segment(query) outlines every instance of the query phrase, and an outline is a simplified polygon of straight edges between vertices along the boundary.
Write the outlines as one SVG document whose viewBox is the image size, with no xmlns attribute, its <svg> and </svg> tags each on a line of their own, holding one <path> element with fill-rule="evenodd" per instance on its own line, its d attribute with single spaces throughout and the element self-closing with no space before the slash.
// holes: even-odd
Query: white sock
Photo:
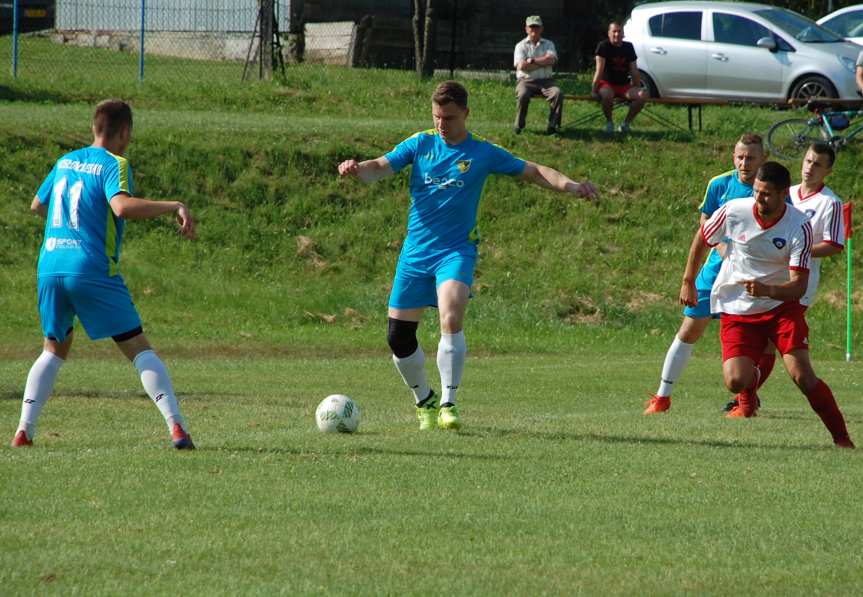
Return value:
<svg viewBox="0 0 863 597">
<path fill-rule="evenodd" d="M 467 351 L 464 332 L 461 331 L 455 334 L 442 333 L 438 348 L 437 363 L 441 379 L 442 394 L 440 404 L 455 403 L 455 395 L 462 378 Z"/>
<path fill-rule="evenodd" d="M 670 397 L 674 383 L 678 380 L 686 366 L 692 354 L 694 348 L 694 344 L 685 343 L 675 336 L 674 340 L 668 350 L 666 356 L 662 370 L 660 384 L 657 394 L 659 396 Z"/>
<path fill-rule="evenodd" d="M 35 435 L 38 418 L 52 391 L 59 370 L 65 361 L 52 353 L 44 350 L 31 367 L 27 379 L 23 397 L 21 415 L 17 430 L 25 430 L 27 437 L 32 440 Z"/>
<path fill-rule="evenodd" d="M 400 358 L 393 355 L 393 361 L 403 380 L 413 393 L 417 404 L 426 399 L 431 391 L 427 378 L 425 367 L 425 357 L 421 347 L 418 346 L 414 353 L 406 357 Z"/>
<path fill-rule="evenodd" d="M 179 411 L 179 407 L 168 372 L 164 364 L 153 350 L 146 350 L 139 353 L 132 362 L 139 373 L 142 384 L 147 394 L 154 402 L 163 416 L 170 432 L 175 424 L 179 424 L 183 429 L 187 430 L 184 419 Z"/>
</svg>

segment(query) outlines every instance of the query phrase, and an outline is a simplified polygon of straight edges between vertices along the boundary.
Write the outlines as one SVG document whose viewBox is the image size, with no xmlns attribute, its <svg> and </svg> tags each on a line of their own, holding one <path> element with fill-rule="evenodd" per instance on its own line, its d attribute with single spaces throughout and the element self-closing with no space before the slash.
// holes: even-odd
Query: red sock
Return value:
<svg viewBox="0 0 863 597">
<path fill-rule="evenodd" d="M 756 388 L 760 388 L 765 382 L 772 372 L 776 359 L 775 351 L 771 351 L 770 353 L 762 353 L 757 365 L 761 373 L 761 378 Z"/>
<path fill-rule="evenodd" d="M 757 408 L 757 399 L 756 390 L 760 385 L 760 380 L 761 374 L 757 365 L 755 366 L 755 377 L 751 386 L 737 394 L 738 406 L 745 412 L 747 416 L 751 416 Z"/>
<path fill-rule="evenodd" d="M 850 439 L 843 416 L 835 400 L 831 390 L 823 381 L 819 379 L 817 384 L 805 394 L 812 408 L 820 418 L 831 434 L 833 438 L 834 442 Z"/>
</svg>

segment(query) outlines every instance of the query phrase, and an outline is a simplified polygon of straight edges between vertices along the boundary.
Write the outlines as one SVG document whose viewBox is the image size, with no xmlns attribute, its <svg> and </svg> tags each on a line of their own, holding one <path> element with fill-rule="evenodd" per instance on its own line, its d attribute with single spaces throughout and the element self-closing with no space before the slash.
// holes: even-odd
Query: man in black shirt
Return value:
<svg viewBox="0 0 863 597">
<path fill-rule="evenodd" d="M 630 102 L 629 112 L 618 130 L 623 133 L 628 132 L 632 121 L 644 105 L 648 95 L 641 87 L 640 75 L 636 63 L 637 57 L 632 43 L 623 41 L 624 34 L 622 25 L 613 21 L 608 28 L 608 39 L 600 42 L 595 50 L 596 62 L 596 69 L 593 80 L 593 94 L 600 99 L 603 111 L 607 119 L 606 132 L 610 134 L 614 132 L 612 112 L 615 98 L 620 98 Z"/>
</svg>

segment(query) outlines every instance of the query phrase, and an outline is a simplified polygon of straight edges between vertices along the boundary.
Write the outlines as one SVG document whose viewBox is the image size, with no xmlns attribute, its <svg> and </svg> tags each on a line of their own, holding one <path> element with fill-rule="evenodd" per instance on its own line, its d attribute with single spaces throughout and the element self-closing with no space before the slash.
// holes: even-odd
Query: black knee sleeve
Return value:
<svg viewBox="0 0 863 597">
<path fill-rule="evenodd" d="M 387 341 L 394 355 L 398 358 L 403 358 L 409 356 L 415 352 L 418 347 L 418 341 L 416 335 L 416 331 L 418 327 L 418 322 L 405 321 L 392 318 L 388 318 Z"/>
</svg>

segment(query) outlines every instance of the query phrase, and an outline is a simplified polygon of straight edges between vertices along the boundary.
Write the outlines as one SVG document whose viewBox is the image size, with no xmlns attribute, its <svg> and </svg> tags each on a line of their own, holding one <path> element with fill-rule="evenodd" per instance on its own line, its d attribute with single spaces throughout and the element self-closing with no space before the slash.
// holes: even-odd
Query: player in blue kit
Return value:
<svg viewBox="0 0 863 597">
<path fill-rule="evenodd" d="M 684 319 L 666 355 L 657 392 L 648 402 L 644 414 L 649 415 L 667 411 L 670 407 L 672 387 L 682 374 L 691 356 L 696 342 L 700 339 L 713 317 L 710 311 L 710 292 L 721 268 L 725 244 L 712 250 L 696 279 L 698 301 L 695 307 L 686 306 L 684 310 Z M 733 154 L 734 170 L 715 177 L 709 182 L 703 201 L 699 208 L 702 224 L 717 210 L 729 200 L 753 196 L 753 185 L 757 171 L 767 158 L 761 136 L 746 132 L 736 142 Z M 775 357 L 771 344 L 769 355 L 765 353 L 761 365 L 768 375 Z M 760 384 L 766 380 L 767 375 L 763 375 Z"/>
<path fill-rule="evenodd" d="M 478 204 L 486 178 L 492 173 L 516 176 L 543 187 L 591 199 L 597 196 L 595 187 L 588 181 L 577 183 L 553 169 L 516 158 L 504 149 L 472 134 L 465 128 L 468 115 L 468 92 L 456 81 L 447 81 L 437 86 L 432 97 L 432 117 L 436 128 L 413 135 L 379 158 L 360 162 L 350 159 L 338 165 L 340 176 L 356 176 L 366 184 L 392 175 L 411 165 L 410 189 L 412 201 L 409 214 L 407 235 L 399 258 L 388 307 L 388 340 L 395 364 L 404 381 L 413 392 L 420 429 L 460 429 L 461 423 L 455 401 L 464 368 L 466 350 L 463 323 L 472 284 L 479 236 L 476 226 Z M 442 391 L 439 405 L 425 373 L 425 356 L 415 334 L 425 307 L 438 307 L 441 332 L 437 355 Z"/>
<path fill-rule="evenodd" d="M 134 197 L 131 168 L 123 155 L 129 145 L 132 129 L 132 111 L 126 103 L 116 100 L 106 100 L 97 105 L 93 120 L 94 144 L 64 155 L 57 161 L 32 201 L 31 210 L 47 220 L 38 265 L 38 305 L 44 340 L 43 351 L 30 369 L 25 387 L 20 422 L 11 444 L 15 447 L 31 446 L 39 416 L 52 391 L 59 370 L 68 357 L 73 339 L 74 322 L 77 317 L 92 340 L 111 337 L 139 372 L 143 387 L 165 419 L 176 449 L 193 449 L 194 445 L 185 425 L 166 367 L 150 346 L 143 332 L 141 321 L 119 271 L 120 253 L 126 219 L 147 219 L 176 212 L 181 234 L 191 239 L 195 237 L 195 222 L 184 204 L 174 201 L 152 201 Z"/>
</svg>

